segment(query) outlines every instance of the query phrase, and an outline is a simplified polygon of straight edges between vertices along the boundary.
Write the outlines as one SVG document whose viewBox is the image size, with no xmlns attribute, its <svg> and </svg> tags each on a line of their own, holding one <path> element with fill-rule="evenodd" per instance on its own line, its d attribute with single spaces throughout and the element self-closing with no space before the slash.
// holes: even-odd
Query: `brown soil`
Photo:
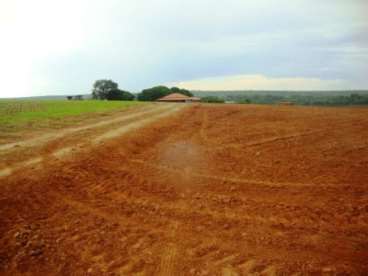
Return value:
<svg viewBox="0 0 368 276">
<path fill-rule="evenodd" d="M 99 146 L 85 146 L 76 154 L 62 158 L 53 158 L 46 154 L 53 151 L 51 143 L 46 151 L 41 151 L 43 169 L 26 167 L 14 174 L 0 180 L 0 275 L 281 275 L 368 275 L 368 108 L 309 108 L 288 106 L 216 105 L 196 105 L 105 142 Z M 67 142 L 73 144 L 73 136 L 67 136 Z M 77 136 L 75 143 L 79 143 L 81 138 Z"/>
</svg>

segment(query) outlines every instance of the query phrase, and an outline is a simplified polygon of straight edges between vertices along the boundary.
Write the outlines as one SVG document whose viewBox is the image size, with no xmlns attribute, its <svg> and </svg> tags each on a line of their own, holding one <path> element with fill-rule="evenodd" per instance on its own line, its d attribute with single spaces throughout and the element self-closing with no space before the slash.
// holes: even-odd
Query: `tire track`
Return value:
<svg viewBox="0 0 368 276">
<path fill-rule="evenodd" d="M 112 139 L 134 130 L 145 126 L 159 119 L 172 114 L 185 107 L 182 105 L 168 105 L 164 106 L 160 106 L 158 110 L 148 111 L 142 115 L 142 111 L 138 114 L 133 114 L 127 118 L 128 116 L 124 117 L 124 119 L 120 119 L 119 122 L 122 122 L 126 120 L 145 115 L 153 114 L 148 118 L 144 118 L 137 121 L 132 122 L 119 128 L 105 132 L 105 133 L 100 135 L 89 141 L 87 141 L 90 146 L 95 146 L 106 140 Z M 13 164 L 10 166 L 0 169 L 0 179 L 8 176 L 21 169 L 30 165 L 36 166 L 41 164 L 43 159 L 45 159 L 45 156 L 39 156 L 25 161 Z M 85 144 L 85 140 L 81 143 L 77 143 L 73 146 L 69 147 L 64 147 L 53 152 L 49 152 L 46 156 L 53 157 L 62 158 L 67 156 L 71 153 L 76 153 L 81 146 Z M 65 134 L 60 134 L 59 138 Z M 32 140 L 31 144 L 36 142 Z M 37 144 L 39 141 L 37 139 Z M 155 113 L 159 112 L 159 114 Z"/>
<path fill-rule="evenodd" d="M 159 268 L 159 273 L 158 275 L 162 276 L 166 276 L 179 275 L 174 271 L 176 271 L 176 267 L 178 259 L 178 249 L 177 242 L 174 240 L 178 239 L 177 234 L 179 224 L 176 220 L 171 224 L 169 232 L 169 241 L 162 253 L 161 260 Z"/>
<path fill-rule="evenodd" d="M 272 137 L 270 138 L 266 138 L 258 141 L 250 142 L 243 144 L 230 144 L 223 146 L 218 146 L 214 148 L 216 149 L 237 149 L 247 147 L 255 147 L 261 145 L 279 142 L 280 141 L 288 140 L 297 138 L 310 136 L 318 133 L 322 133 L 326 131 L 324 130 L 317 130 L 319 131 L 314 131 L 298 133 L 293 134 L 289 135 Z"/>
<path fill-rule="evenodd" d="M 205 142 L 208 140 L 208 137 L 206 133 L 206 129 L 208 126 L 208 113 L 206 109 L 203 109 L 202 114 L 202 118 L 201 127 L 199 133 L 201 139 Z"/>
<path fill-rule="evenodd" d="M 203 178 L 213 180 L 223 181 L 237 183 L 252 185 L 260 185 L 272 187 L 287 187 L 291 186 L 296 187 L 308 187 L 317 185 L 313 183 L 291 182 L 278 182 L 264 181 L 248 179 L 239 178 L 233 177 L 219 176 L 200 173 L 190 172 L 184 172 L 188 174 L 192 177 Z M 154 164 L 148 162 L 143 160 L 135 159 L 130 159 L 129 162 L 138 164 L 142 164 L 146 166 L 154 168 L 154 169 L 166 171 L 170 173 L 183 174 L 183 171 L 175 168 L 170 168 L 169 166 Z M 330 184 L 319 184 L 320 186 L 327 187 L 336 187 L 336 185 Z M 344 186 L 339 185 L 340 188 Z"/>
<path fill-rule="evenodd" d="M 22 141 L 0 145 L 0 151 L 3 151 L 11 149 L 17 146 L 26 147 L 31 147 L 39 145 L 49 141 L 59 139 L 71 134 L 82 131 L 96 128 L 109 125 L 115 123 L 117 123 L 136 118 L 143 115 L 147 115 L 153 111 L 157 111 L 157 110 L 165 108 L 165 106 L 150 106 L 150 107 L 143 110 L 144 111 L 139 110 L 131 112 L 126 115 L 122 115 L 117 118 L 107 120 L 78 127 L 68 128 L 54 132 L 42 135 L 37 137 Z"/>
</svg>

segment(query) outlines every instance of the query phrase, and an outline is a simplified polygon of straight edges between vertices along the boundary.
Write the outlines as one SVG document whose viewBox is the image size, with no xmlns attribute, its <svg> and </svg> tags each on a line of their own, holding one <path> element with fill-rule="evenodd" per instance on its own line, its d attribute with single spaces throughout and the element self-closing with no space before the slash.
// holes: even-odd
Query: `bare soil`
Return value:
<svg viewBox="0 0 368 276">
<path fill-rule="evenodd" d="M 25 166 L 0 180 L 0 275 L 368 275 L 368 108 L 330 108 L 279 106 L 233 105 L 192 105 L 180 111 L 143 124 L 112 136 L 108 134 L 116 125 L 80 135 L 67 134 L 57 143 L 48 142 L 44 147 L 36 146 L 28 157 L 41 157 L 40 167 Z M 56 158 L 52 153 L 90 139 L 89 135 L 94 138 L 105 137 L 97 143 L 85 143 L 73 154 Z M 24 160 L 20 157 L 19 148 L 15 147 L 0 156 L 11 165 Z"/>
</svg>

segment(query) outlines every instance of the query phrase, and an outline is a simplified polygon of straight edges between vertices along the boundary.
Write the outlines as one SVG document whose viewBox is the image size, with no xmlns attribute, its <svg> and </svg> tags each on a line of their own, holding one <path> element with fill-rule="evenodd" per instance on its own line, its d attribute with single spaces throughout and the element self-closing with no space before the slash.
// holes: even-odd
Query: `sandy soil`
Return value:
<svg viewBox="0 0 368 276">
<path fill-rule="evenodd" d="M 86 144 L 74 154 L 56 158 L 48 154 L 62 148 L 59 143 L 47 145 L 47 151 L 34 148 L 34 156 L 41 153 L 43 169 L 27 167 L 0 180 L 0 275 L 303 275 L 368 275 L 368 108 L 323 108 L 241 105 L 195 105 L 182 110 L 124 133 L 119 131 L 101 144 Z M 67 146 L 80 143 L 81 136 L 67 135 L 63 138 Z M 92 137 L 105 135 L 107 129 Z"/>
</svg>

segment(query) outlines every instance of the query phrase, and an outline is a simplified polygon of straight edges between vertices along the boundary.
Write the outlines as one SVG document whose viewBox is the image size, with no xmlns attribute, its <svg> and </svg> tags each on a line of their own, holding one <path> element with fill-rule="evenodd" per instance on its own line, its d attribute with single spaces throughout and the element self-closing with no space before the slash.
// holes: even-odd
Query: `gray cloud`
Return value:
<svg viewBox="0 0 368 276">
<path fill-rule="evenodd" d="M 259 75 L 283 79 L 300 78 L 326 80 L 343 80 L 345 89 L 347 84 L 357 88 L 368 87 L 368 81 L 363 76 L 368 69 L 368 54 L 367 50 L 368 27 L 362 11 L 368 6 L 363 0 L 331 0 L 321 1 L 301 0 L 247 1 L 239 0 L 217 1 L 203 0 L 197 1 L 149 0 L 125 1 L 112 0 L 102 1 L 65 1 L 64 10 L 75 9 L 70 20 L 77 29 L 80 40 L 70 35 L 70 44 L 64 52 L 61 46 L 57 53 L 49 52 L 45 46 L 46 54 L 33 59 L 31 71 L 33 84 L 32 93 L 84 92 L 89 90 L 94 80 L 98 78 L 111 78 L 119 82 L 121 87 L 136 91 L 145 87 L 162 83 L 181 82 L 217 77 L 222 79 L 234 75 Z M 69 20 L 66 15 L 56 20 Z M 68 42 L 68 31 L 63 35 Z"/>
</svg>

